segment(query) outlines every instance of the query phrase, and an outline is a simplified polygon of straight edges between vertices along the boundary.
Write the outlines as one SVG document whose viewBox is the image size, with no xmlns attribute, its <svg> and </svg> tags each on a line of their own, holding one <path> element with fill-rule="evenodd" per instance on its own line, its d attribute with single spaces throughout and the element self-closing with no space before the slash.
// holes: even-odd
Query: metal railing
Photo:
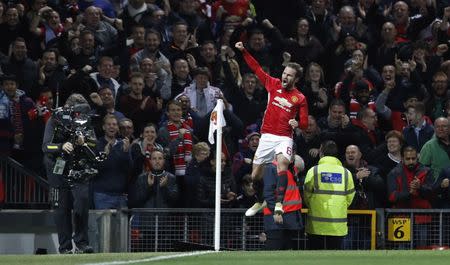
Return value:
<svg viewBox="0 0 450 265">
<path fill-rule="evenodd" d="M 0 179 L 3 183 L 3 189 L 4 199 L 3 206 L 4 208 L 33 209 L 48 209 L 50 206 L 48 196 L 48 185 L 47 181 L 37 174 L 26 168 L 18 162 L 9 157 L 2 157 L 0 160 Z"/>
<path fill-rule="evenodd" d="M 384 222 L 380 222 L 382 226 L 380 231 L 384 231 L 384 245 L 380 248 L 391 249 L 425 249 L 448 248 L 450 245 L 450 209 L 384 209 Z"/>
<path fill-rule="evenodd" d="M 132 209 L 130 211 L 128 251 L 132 252 L 159 251 L 182 251 L 213 248 L 214 224 L 214 209 Z M 221 218 L 221 248 L 228 250 L 263 250 L 265 239 L 262 214 L 252 217 L 245 217 L 243 209 L 222 209 Z M 375 236 L 376 226 L 376 216 L 375 211 L 349 211 L 349 234 L 344 240 L 344 249 L 375 249 L 376 240 Z M 302 231 L 298 231 L 293 243 L 295 249 L 307 249 L 308 245 L 307 235 Z M 304 224 L 306 219 L 307 210 L 303 209 L 302 213 Z"/>
</svg>

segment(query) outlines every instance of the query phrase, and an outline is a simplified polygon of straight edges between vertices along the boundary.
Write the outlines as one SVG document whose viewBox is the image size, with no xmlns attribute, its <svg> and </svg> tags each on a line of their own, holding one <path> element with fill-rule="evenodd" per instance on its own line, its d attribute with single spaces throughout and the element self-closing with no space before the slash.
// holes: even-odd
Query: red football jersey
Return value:
<svg viewBox="0 0 450 265">
<path fill-rule="evenodd" d="M 245 61 L 258 77 L 269 94 L 267 107 L 264 116 L 261 131 L 261 133 L 267 133 L 282 136 L 292 137 L 293 133 L 293 129 L 289 124 L 289 119 L 294 119 L 298 113 L 299 128 L 306 129 L 308 125 L 308 107 L 306 97 L 294 87 L 293 89 L 288 91 L 282 87 L 280 79 L 272 77 L 265 72 L 263 70 L 259 64 L 250 54 L 246 49 L 243 53 Z"/>
</svg>

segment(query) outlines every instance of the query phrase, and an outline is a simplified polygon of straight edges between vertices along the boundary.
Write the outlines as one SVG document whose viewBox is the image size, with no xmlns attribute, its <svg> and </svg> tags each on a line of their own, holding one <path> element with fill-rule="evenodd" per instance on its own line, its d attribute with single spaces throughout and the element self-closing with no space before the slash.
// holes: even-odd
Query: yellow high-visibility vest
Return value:
<svg viewBox="0 0 450 265">
<path fill-rule="evenodd" d="M 326 156 L 319 160 L 318 165 L 310 169 L 307 173 L 304 186 L 304 199 L 309 207 L 306 226 L 306 232 L 310 234 L 319 235 L 344 236 L 348 233 L 347 220 L 347 210 L 352 202 L 355 192 L 353 180 L 351 172 L 347 169 L 343 167 L 341 162 L 336 157 Z"/>
</svg>

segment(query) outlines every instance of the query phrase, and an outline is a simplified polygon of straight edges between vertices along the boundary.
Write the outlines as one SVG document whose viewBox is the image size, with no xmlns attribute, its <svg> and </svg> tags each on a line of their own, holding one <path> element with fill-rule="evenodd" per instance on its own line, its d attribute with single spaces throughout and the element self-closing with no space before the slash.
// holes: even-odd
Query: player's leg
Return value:
<svg viewBox="0 0 450 265">
<path fill-rule="evenodd" d="M 288 181 L 287 172 L 293 156 L 292 143 L 293 145 L 292 139 L 288 138 L 281 141 L 280 142 L 276 149 L 277 154 L 276 158 L 277 162 L 277 175 L 278 173 L 276 192 L 277 193 L 275 209 L 275 213 L 283 214 L 282 203 L 283 203 Z"/>
<path fill-rule="evenodd" d="M 245 216 L 252 216 L 254 215 L 265 207 L 263 192 L 264 189 L 263 176 L 264 165 L 274 159 L 274 143 L 268 139 L 267 135 L 263 134 L 261 138 L 253 160 L 252 177 L 253 187 L 255 190 L 257 202 L 250 208 L 246 211 Z"/>
<path fill-rule="evenodd" d="M 261 204 L 264 200 L 263 193 L 263 178 L 264 164 L 255 164 L 254 162 L 252 169 L 252 177 L 253 187 L 255 191 L 255 195 L 257 199 L 257 202 L 261 202 Z"/>
<path fill-rule="evenodd" d="M 264 164 L 255 164 L 254 162 L 252 172 L 252 181 L 253 187 L 255 191 L 256 203 L 250 208 L 246 211 L 245 215 L 248 216 L 253 216 L 260 211 L 266 206 L 263 193 L 264 189 L 263 176 Z"/>
</svg>

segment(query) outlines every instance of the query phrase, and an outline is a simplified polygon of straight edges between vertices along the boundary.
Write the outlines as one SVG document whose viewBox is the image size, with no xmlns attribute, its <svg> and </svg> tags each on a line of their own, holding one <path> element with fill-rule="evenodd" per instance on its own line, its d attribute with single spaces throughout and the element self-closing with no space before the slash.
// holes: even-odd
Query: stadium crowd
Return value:
<svg viewBox="0 0 450 265">
<path fill-rule="evenodd" d="M 222 206 L 249 208 L 255 201 L 250 175 L 253 156 L 260 138 L 259 129 L 267 101 L 267 93 L 233 44 L 242 40 L 246 48 L 271 76 L 280 76 L 283 66 L 292 61 L 303 66 L 303 75 L 297 87 L 306 96 L 310 115 L 308 129 L 296 131 L 294 138 L 296 153 L 303 158 L 306 170 L 318 163 L 320 144 L 330 139 L 337 143 L 342 162 L 353 174 L 356 192 L 351 209 L 372 209 L 380 207 L 417 208 L 450 207 L 450 141 L 449 137 L 450 97 L 448 78 L 450 74 L 450 3 L 446 0 L 417 0 L 405 1 L 383 0 L 287 0 L 281 1 L 219 0 L 215 1 L 199 0 L 5 0 L 0 2 L 0 70 L 2 74 L 0 96 L 0 153 L 14 159 L 44 176 L 42 144 L 45 125 L 55 107 L 61 107 L 71 94 L 78 93 L 87 99 L 93 111 L 98 151 L 106 151 L 108 157 L 92 180 L 93 206 L 97 209 L 125 207 L 213 207 L 216 157 L 207 140 L 210 114 L 219 98 L 225 102 L 224 114 L 227 125 L 224 130 L 222 165 Z M 403 159 L 402 146 L 408 145 L 417 155 Z"/>
</svg>

